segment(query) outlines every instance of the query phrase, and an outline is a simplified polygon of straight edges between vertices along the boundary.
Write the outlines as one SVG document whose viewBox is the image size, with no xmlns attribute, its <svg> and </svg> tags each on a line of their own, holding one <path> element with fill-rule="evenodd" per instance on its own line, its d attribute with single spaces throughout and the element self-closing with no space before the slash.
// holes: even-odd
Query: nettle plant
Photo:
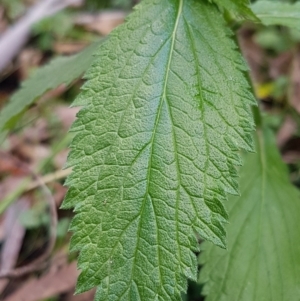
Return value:
<svg viewBox="0 0 300 301">
<path fill-rule="evenodd" d="M 181 294 L 187 290 L 187 279 L 202 283 L 206 300 L 227 301 L 300 301 L 300 208 L 299 191 L 290 183 L 285 165 L 281 160 L 271 132 L 264 123 L 247 77 L 248 70 L 227 20 L 259 22 L 300 28 L 300 4 L 260 1 L 249 7 L 246 0 L 143 0 L 125 22 L 102 43 L 93 45 L 76 56 L 57 59 L 33 75 L 2 112 L 0 126 L 2 130 L 8 128 L 13 118 L 45 91 L 63 82 L 68 83 L 79 75 L 92 63 L 85 76 L 87 80 L 73 105 L 82 107 L 71 130 L 75 134 L 67 164 L 74 169 L 67 181 L 69 189 L 62 208 L 74 208 L 76 214 L 70 228 L 74 232 L 71 242 L 71 251 L 80 251 L 78 266 L 81 271 L 78 281 L 77 294 L 97 286 L 96 300 L 150 301 L 155 300 L 181 300 Z M 256 133 L 252 110 L 257 124 Z M 68 71 L 63 75 L 59 75 L 62 69 Z M 240 149 L 251 153 L 240 154 Z M 198 264 L 202 267 L 198 276 Z"/>
</svg>

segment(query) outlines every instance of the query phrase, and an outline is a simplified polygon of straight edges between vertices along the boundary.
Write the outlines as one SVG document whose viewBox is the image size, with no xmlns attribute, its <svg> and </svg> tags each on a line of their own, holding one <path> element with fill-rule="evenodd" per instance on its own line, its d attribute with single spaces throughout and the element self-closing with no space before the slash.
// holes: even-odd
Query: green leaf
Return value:
<svg viewBox="0 0 300 301">
<path fill-rule="evenodd" d="M 80 250 L 79 267 L 82 271 L 78 281 L 77 292 L 82 292 L 98 285 L 97 300 L 180 300 L 180 291 L 186 290 L 186 276 L 196 280 L 197 263 L 193 252 L 198 248 L 195 233 L 221 246 L 225 246 L 225 235 L 223 224 L 227 217 L 223 204 L 226 198 L 226 192 L 237 193 L 237 177 L 235 166 L 241 163 L 236 151 L 240 148 L 252 150 L 252 136 L 253 125 L 250 107 L 255 102 L 244 73 L 247 69 L 221 14 L 215 6 L 208 3 L 188 0 L 145 0 L 139 5 L 126 23 L 113 32 L 107 42 L 103 43 L 92 67 L 85 76 L 89 79 L 75 104 L 80 105 L 85 104 L 72 128 L 76 133 L 68 160 L 68 165 L 73 167 L 73 173 L 66 183 L 70 187 L 63 208 L 75 207 L 76 214 L 71 227 L 74 233 L 71 243 L 71 250 Z"/>
<path fill-rule="evenodd" d="M 247 0 L 210 0 L 216 3 L 219 7 L 223 7 L 223 8 L 237 16 L 247 19 L 255 21 L 258 21 L 257 17 L 253 13 L 249 6 L 249 1 Z"/>
<path fill-rule="evenodd" d="M 23 82 L 21 89 L 14 94 L 7 105 L 0 111 L 0 133 L 6 129 L 13 127 L 20 114 L 39 97 L 50 89 L 53 89 L 63 83 L 67 85 L 84 73 L 90 65 L 93 59 L 92 55 L 99 46 L 99 41 L 91 45 L 78 54 L 67 57 L 59 57 L 52 60 L 49 64 L 38 69 L 27 80 Z"/>
<path fill-rule="evenodd" d="M 228 250 L 221 250 L 208 243 L 202 245 L 203 253 L 200 254 L 200 263 L 204 265 L 200 273 L 200 282 L 205 283 L 203 294 L 207 295 L 206 301 L 251 301 L 255 300 L 290 301 L 298 301 L 300 294 L 300 221 L 299 217 L 300 207 L 299 191 L 290 183 L 285 166 L 281 159 L 272 135 L 268 132 L 258 132 L 257 154 L 248 154 L 245 160 L 245 165 L 240 169 L 241 178 L 240 182 L 241 192 L 241 197 L 232 197 L 228 203 L 230 222 L 227 227 L 228 237 Z"/>
<path fill-rule="evenodd" d="M 253 11 L 262 22 L 265 25 L 277 25 L 288 26 L 288 27 L 300 29 L 300 2 L 293 3 L 295 4 L 270 1 L 256 1 L 251 7 Z"/>
</svg>

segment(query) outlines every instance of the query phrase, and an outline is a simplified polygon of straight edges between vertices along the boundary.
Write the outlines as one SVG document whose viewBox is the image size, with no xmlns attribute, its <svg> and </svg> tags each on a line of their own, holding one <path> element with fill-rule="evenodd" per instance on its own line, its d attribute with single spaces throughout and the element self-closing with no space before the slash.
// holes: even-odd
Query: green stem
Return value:
<svg viewBox="0 0 300 301">
<path fill-rule="evenodd" d="M 262 128 L 263 124 L 263 121 L 261 113 L 258 105 L 256 106 L 252 106 L 252 110 L 254 118 L 255 123 L 257 128 Z"/>
</svg>

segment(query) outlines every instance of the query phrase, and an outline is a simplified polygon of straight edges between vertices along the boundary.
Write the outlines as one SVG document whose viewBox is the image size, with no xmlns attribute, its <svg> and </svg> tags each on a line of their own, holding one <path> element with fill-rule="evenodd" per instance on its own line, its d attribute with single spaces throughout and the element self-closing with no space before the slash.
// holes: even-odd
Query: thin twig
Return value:
<svg viewBox="0 0 300 301">
<path fill-rule="evenodd" d="M 0 66 L 0 72 L 2 72 L 6 67 L 19 52 L 29 38 L 32 25 L 41 20 L 52 15 L 65 8 L 71 5 L 77 5 L 81 4 L 85 0 L 45 0 L 39 2 L 30 9 L 27 14 L 23 17 L 14 25 L 2 34 L 0 41 L 0 51 L 1 55 Z"/>
<path fill-rule="evenodd" d="M 29 185 L 25 188 L 25 192 L 27 192 L 36 188 L 40 186 L 40 182 L 42 182 L 44 185 L 52 182 L 55 181 L 66 178 L 67 176 L 71 174 L 72 170 L 73 169 L 69 168 L 64 170 L 59 170 L 49 174 L 47 174 L 39 178 L 39 181 L 35 180 L 28 184 Z"/>
</svg>

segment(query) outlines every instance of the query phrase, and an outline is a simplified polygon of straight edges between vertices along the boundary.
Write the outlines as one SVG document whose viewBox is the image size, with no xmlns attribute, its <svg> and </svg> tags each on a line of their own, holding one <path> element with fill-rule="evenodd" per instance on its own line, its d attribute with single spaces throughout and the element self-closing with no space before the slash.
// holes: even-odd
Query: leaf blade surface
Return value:
<svg viewBox="0 0 300 301">
<path fill-rule="evenodd" d="M 270 1 L 266 1 L 258 1 L 251 5 L 252 10 L 258 17 L 264 25 L 277 25 L 288 26 L 288 27 L 300 29 L 300 2 L 290 3 L 286 3 Z"/>
<path fill-rule="evenodd" d="M 234 166 L 240 163 L 236 150 L 240 148 L 252 150 L 251 132 L 253 128 L 250 106 L 254 101 L 244 74 L 246 66 L 219 12 L 214 5 L 183 0 L 164 0 L 159 2 L 143 1 L 126 23 L 113 32 L 107 42 L 102 45 L 93 65 L 86 75 L 88 79 L 77 102 L 87 104 L 80 112 L 73 128 L 76 134 L 68 161 L 74 172 L 68 180 L 69 191 L 63 206 L 67 208 L 75 207 L 76 215 L 72 224 L 73 236 L 71 244 L 72 250 L 80 250 L 79 267 L 82 271 L 77 287 L 78 293 L 98 285 L 97 300 L 180 300 L 180 292 L 186 290 L 186 276 L 195 280 L 197 267 L 193 251 L 198 250 L 194 230 L 204 238 L 222 246 L 226 245 L 223 224 L 227 217 L 223 204 L 226 198 L 226 192 L 237 193 L 236 174 Z"/>
<path fill-rule="evenodd" d="M 249 19 L 254 21 L 258 21 L 257 17 L 255 15 L 251 10 L 249 6 L 249 1 L 247 0 L 213 0 L 217 5 L 224 8 L 230 12 L 242 17 L 245 19 Z"/>
<path fill-rule="evenodd" d="M 229 200 L 228 204 L 231 220 L 227 227 L 228 235 L 228 250 L 219 250 L 208 243 L 203 244 L 204 250 L 199 259 L 203 266 L 200 273 L 200 282 L 205 283 L 203 292 L 207 301 L 217 300 L 228 301 L 272 300 L 277 301 L 295 301 L 299 299 L 300 264 L 300 245 L 299 240 L 300 224 L 298 216 L 300 210 L 299 191 L 290 182 L 287 176 L 286 167 L 282 161 L 278 152 L 272 134 L 268 130 L 258 133 L 257 154 L 247 154 L 245 164 L 241 169 L 240 174 L 241 197 L 234 197 Z"/>
</svg>

